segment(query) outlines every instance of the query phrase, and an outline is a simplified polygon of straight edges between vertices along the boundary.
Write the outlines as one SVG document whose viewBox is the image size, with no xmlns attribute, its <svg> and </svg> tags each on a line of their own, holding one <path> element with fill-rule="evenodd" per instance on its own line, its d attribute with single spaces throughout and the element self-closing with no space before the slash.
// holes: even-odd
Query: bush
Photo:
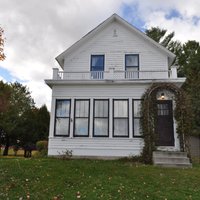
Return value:
<svg viewBox="0 0 200 200">
<path fill-rule="evenodd" d="M 48 149 L 48 141 L 44 141 L 46 140 L 42 141 L 38 141 L 36 144 L 36 149 L 40 152 L 47 151 Z"/>
<path fill-rule="evenodd" d="M 43 158 L 47 157 L 47 150 L 43 150 L 40 152 L 38 151 L 34 153 L 33 157 L 36 158 Z"/>
<path fill-rule="evenodd" d="M 123 157 L 119 159 L 120 161 L 127 162 L 142 163 L 144 163 L 144 158 L 140 155 L 135 156 L 131 155 L 128 157 Z"/>
<path fill-rule="evenodd" d="M 19 149 L 20 148 L 19 145 L 13 145 L 14 156 L 15 155 L 16 156 Z"/>
<path fill-rule="evenodd" d="M 62 153 L 58 152 L 59 156 L 59 158 L 61 158 L 63 160 L 68 160 L 72 158 L 73 151 L 71 150 L 65 149 L 67 150 L 60 152 Z"/>
</svg>

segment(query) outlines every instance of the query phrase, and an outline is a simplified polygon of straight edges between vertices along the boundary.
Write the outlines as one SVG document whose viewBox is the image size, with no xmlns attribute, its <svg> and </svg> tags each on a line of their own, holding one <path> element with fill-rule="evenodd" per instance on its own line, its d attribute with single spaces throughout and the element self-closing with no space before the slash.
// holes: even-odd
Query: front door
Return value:
<svg viewBox="0 0 200 200">
<path fill-rule="evenodd" d="M 157 103 L 157 109 L 156 132 L 158 136 L 158 137 L 156 141 L 156 146 L 174 146 L 174 136 L 173 119 L 172 100 L 158 100 Z"/>
</svg>

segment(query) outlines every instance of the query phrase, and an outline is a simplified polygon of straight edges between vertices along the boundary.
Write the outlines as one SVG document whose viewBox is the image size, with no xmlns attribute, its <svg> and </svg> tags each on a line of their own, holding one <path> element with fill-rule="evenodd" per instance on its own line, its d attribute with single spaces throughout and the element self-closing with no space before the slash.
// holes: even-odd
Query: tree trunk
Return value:
<svg viewBox="0 0 200 200">
<path fill-rule="evenodd" d="M 6 142 L 3 154 L 3 156 L 7 156 L 8 154 L 9 147 L 10 145 L 10 141 L 9 137 L 6 137 L 6 141 L 4 142 Z"/>
</svg>

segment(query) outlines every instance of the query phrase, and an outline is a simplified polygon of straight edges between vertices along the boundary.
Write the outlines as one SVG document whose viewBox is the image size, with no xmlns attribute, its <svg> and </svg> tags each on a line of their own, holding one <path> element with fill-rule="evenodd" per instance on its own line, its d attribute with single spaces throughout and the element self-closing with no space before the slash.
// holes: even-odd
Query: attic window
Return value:
<svg viewBox="0 0 200 200">
<path fill-rule="evenodd" d="M 115 28 L 113 31 L 113 37 L 117 37 L 118 35 L 117 34 L 117 30 Z"/>
</svg>

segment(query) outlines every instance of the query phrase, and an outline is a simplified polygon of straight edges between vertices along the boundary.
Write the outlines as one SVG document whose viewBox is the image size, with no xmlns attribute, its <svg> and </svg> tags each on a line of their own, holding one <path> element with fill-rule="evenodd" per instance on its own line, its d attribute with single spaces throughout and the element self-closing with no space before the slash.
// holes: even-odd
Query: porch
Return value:
<svg viewBox="0 0 200 200">
<path fill-rule="evenodd" d="M 177 77 L 177 69 L 174 65 L 170 70 L 154 70 L 142 71 L 144 70 L 136 71 L 124 71 L 114 70 L 114 68 L 112 68 L 108 71 L 81 71 L 75 72 L 59 71 L 58 68 L 53 68 L 53 80 L 96 80 L 139 80 L 137 79 L 143 80 L 162 79 L 166 80 L 167 79 L 176 79 Z"/>
</svg>

